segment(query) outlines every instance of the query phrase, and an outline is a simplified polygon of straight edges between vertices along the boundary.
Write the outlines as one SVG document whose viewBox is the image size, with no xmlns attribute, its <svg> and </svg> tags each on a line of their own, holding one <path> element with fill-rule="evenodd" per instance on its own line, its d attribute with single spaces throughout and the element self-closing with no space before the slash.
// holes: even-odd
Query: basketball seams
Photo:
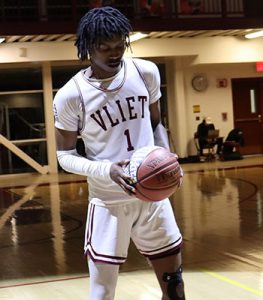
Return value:
<svg viewBox="0 0 263 300">
<path fill-rule="evenodd" d="M 144 185 L 141 182 L 137 183 L 136 183 L 135 187 L 136 189 L 139 185 L 140 186 L 145 189 L 152 191 L 159 191 L 166 190 L 172 188 L 176 189 L 180 187 L 181 177 L 178 177 L 175 181 L 171 182 L 171 184 L 166 186 L 162 186 L 162 188 L 158 187 L 159 186 L 155 187 L 152 187 Z"/>
<path fill-rule="evenodd" d="M 128 165 L 124 166 L 124 172 L 132 177 L 136 181 L 135 188 L 135 194 L 137 198 L 146 201 L 159 201 L 170 197 L 181 185 L 183 174 L 182 169 L 177 159 L 177 155 L 162 147 L 153 146 L 151 147 L 143 147 L 135 151 L 132 156 Z"/>
<path fill-rule="evenodd" d="M 152 171 L 154 171 L 153 175 L 154 175 L 160 171 L 164 168 L 171 166 L 173 164 L 177 164 L 177 168 L 178 167 L 180 168 L 179 164 L 176 158 L 173 162 L 171 162 L 169 161 L 164 164 L 162 164 L 157 168 Z M 145 175 L 141 177 L 139 181 L 140 182 L 145 179 L 148 178 L 149 175 Z M 140 169 L 141 165 L 142 167 L 143 161 L 138 168 L 137 171 L 137 179 L 139 174 Z"/>
<path fill-rule="evenodd" d="M 143 198 L 138 197 L 142 200 L 153 201 L 159 201 L 165 199 L 169 197 L 174 193 L 175 193 L 178 187 L 171 187 L 169 190 L 169 195 L 167 195 L 167 190 L 169 189 L 162 190 L 158 189 L 160 190 L 147 189 L 147 192 L 149 192 L 149 191 L 153 193 L 154 192 L 159 192 L 158 197 L 159 198 L 155 197 L 154 198 L 151 194 L 151 198 L 143 193 L 143 190 L 140 189 L 140 187 L 136 189 L 137 198 L 139 193 Z M 162 192 L 165 194 L 162 196 L 160 196 L 160 192 Z"/>
<path fill-rule="evenodd" d="M 161 189 L 159 186 L 153 187 L 148 186 L 144 184 L 143 183 L 142 181 L 138 181 L 136 184 L 137 187 L 140 186 L 143 188 L 148 189 L 146 190 L 159 191 L 165 190 L 171 188 L 172 188 L 176 189 L 180 187 L 181 183 L 182 175 L 181 171 L 181 167 L 179 166 L 178 165 L 178 170 L 177 174 L 179 174 L 179 176 L 173 177 L 173 180 L 169 182 L 169 185 L 163 185 Z M 155 177 L 156 175 L 157 174 L 153 174 L 148 177 L 145 179 L 150 179 Z"/>
<path fill-rule="evenodd" d="M 137 197 L 142 200 L 152 201 L 152 199 L 146 196 L 138 190 L 136 190 Z M 143 199 L 139 197 L 138 196 L 139 193 L 141 196 L 141 197 L 145 198 Z"/>
</svg>

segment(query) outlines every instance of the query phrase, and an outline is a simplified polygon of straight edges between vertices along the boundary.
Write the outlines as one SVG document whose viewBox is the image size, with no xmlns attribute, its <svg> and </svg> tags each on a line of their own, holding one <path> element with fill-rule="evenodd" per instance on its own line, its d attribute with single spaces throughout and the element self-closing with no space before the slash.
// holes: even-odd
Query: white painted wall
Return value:
<svg viewBox="0 0 263 300">
<path fill-rule="evenodd" d="M 231 82 L 231 78 L 252 77 L 262 76 L 263 74 L 255 72 L 255 61 L 263 61 L 263 39 L 248 40 L 232 37 L 217 37 L 213 38 L 191 39 L 184 38 L 180 39 L 146 39 L 135 42 L 132 46 L 132 54 L 129 50 L 127 56 L 161 59 L 166 62 L 167 69 L 168 91 L 169 118 L 171 135 L 175 144 L 175 149 L 179 156 L 183 157 L 196 154 L 196 150 L 193 143 L 193 135 L 199 122 L 195 117 L 211 116 L 217 128 L 219 128 L 222 136 L 226 136 L 233 127 L 233 120 Z M 51 43 L 45 42 L 38 42 L 34 43 L 26 43 L 0 44 L 0 64 L 26 63 L 61 62 L 76 60 L 77 52 L 73 42 L 55 42 Z M 191 84 L 192 76 L 197 73 L 205 73 L 209 81 L 209 88 L 204 92 L 197 92 L 192 89 Z M 228 85 L 226 88 L 216 88 L 216 79 L 223 78 L 227 79 Z M 193 113 L 193 105 L 200 105 L 201 111 L 199 114 Z M 228 112 L 228 120 L 223 122 L 221 112 Z"/>
<path fill-rule="evenodd" d="M 157 39 L 146 39 L 137 41 L 132 44 L 132 51 L 127 52 L 127 56 L 142 57 L 193 57 L 193 64 L 229 63 L 237 63 L 263 61 L 263 37 L 255 40 L 250 40 L 232 37 L 215 37 L 213 38 L 203 38 Z M 0 44 L 0 63 L 27 62 L 55 61 L 72 60 L 76 59 L 77 52 L 73 42 L 36 42 L 32 43 L 20 43 Z"/>
<path fill-rule="evenodd" d="M 194 145 L 193 136 L 198 124 L 199 124 L 204 116 L 210 116 L 215 124 L 216 128 L 220 129 L 220 135 L 226 138 L 226 137 L 230 130 L 234 128 L 232 98 L 232 94 L 231 79 L 235 78 L 254 77 L 262 77 L 263 73 L 257 73 L 255 63 L 238 63 L 234 64 L 212 64 L 189 67 L 185 67 L 185 100 L 187 104 L 187 112 L 186 110 L 187 119 L 186 130 L 188 138 L 188 145 L 186 153 L 181 153 L 181 155 L 193 155 L 197 153 Z M 209 85 L 206 91 L 202 92 L 196 92 L 191 86 L 191 82 L 193 75 L 200 72 L 206 74 L 209 82 Z M 218 88 L 216 85 L 217 79 L 221 79 L 223 78 L 227 79 L 227 88 Z M 200 105 L 200 113 L 193 113 L 193 105 Z M 227 121 L 223 121 L 222 116 L 225 111 L 228 115 Z M 200 116 L 200 121 L 195 120 Z"/>
</svg>

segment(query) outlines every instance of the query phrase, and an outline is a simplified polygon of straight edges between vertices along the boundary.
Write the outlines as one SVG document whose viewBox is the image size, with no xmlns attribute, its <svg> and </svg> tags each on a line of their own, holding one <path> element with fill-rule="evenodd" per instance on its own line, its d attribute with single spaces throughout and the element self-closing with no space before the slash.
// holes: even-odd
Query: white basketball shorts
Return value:
<svg viewBox="0 0 263 300">
<path fill-rule="evenodd" d="M 86 228 L 84 252 L 94 261 L 115 264 L 120 264 L 124 263 L 127 257 L 129 244 L 131 237 L 139 252 L 150 259 L 160 258 L 166 256 L 179 252 L 182 244 L 182 237 L 175 220 L 174 214 L 169 199 L 156 202 L 148 202 L 139 200 L 134 202 L 109 206 L 100 206 L 90 203 L 88 210 Z"/>
</svg>

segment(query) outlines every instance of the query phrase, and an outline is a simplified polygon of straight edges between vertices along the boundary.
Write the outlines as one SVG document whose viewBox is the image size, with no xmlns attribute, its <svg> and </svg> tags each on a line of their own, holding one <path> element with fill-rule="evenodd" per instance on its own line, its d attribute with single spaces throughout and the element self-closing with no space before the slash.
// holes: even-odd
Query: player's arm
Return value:
<svg viewBox="0 0 263 300">
<path fill-rule="evenodd" d="M 111 162 L 101 161 L 92 161 L 78 154 L 76 148 L 77 137 L 78 133 L 74 131 L 69 131 L 56 128 L 57 157 L 61 167 L 68 172 L 80 175 L 86 176 L 90 176 L 98 178 L 110 179 L 110 174 Z"/>
<path fill-rule="evenodd" d="M 122 161 L 115 163 L 103 161 L 92 161 L 86 158 L 81 156 L 77 153 L 76 146 L 78 132 L 63 130 L 56 128 L 57 157 L 60 165 L 63 169 L 69 172 L 85 176 L 89 176 L 99 178 L 110 179 L 120 185 L 123 190 L 129 194 L 134 193 L 134 187 L 128 183 L 131 179 L 128 175 L 123 172 L 122 166 L 128 163 L 126 161 Z"/>
<path fill-rule="evenodd" d="M 170 149 L 168 137 L 167 132 L 165 128 L 162 124 L 161 122 L 160 109 L 160 105 L 159 101 L 155 101 L 157 102 L 152 103 L 149 108 L 150 110 L 151 122 L 153 130 L 154 136 L 154 142 L 156 146 L 160 146 L 166 148 L 166 149 Z"/>
<path fill-rule="evenodd" d="M 159 101 L 157 101 L 149 105 L 150 113 L 151 123 L 153 130 L 154 131 L 160 122 L 161 120 L 160 114 Z"/>
<path fill-rule="evenodd" d="M 56 139 L 57 149 L 58 151 L 69 150 L 75 149 L 77 141 L 77 137 L 78 133 L 74 131 L 72 131 L 62 130 L 57 128 L 55 129 Z"/>
</svg>

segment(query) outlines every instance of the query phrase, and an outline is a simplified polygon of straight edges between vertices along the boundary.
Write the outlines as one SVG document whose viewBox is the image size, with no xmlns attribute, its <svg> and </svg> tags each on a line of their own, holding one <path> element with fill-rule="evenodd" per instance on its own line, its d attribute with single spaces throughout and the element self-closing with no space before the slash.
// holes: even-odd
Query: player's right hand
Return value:
<svg viewBox="0 0 263 300">
<path fill-rule="evenodd" d="M 129 162 L 129 160 L 124 160 L 112 164 L 110 170 L 110 175 L 111 179 L 121 187 L 126 193 L 130 195 L 134 195 L 135 191 L 134 182 L 132 178 L 127 174 L 124 171 L 123 167 L 125 167 Z"/>
</svg>

